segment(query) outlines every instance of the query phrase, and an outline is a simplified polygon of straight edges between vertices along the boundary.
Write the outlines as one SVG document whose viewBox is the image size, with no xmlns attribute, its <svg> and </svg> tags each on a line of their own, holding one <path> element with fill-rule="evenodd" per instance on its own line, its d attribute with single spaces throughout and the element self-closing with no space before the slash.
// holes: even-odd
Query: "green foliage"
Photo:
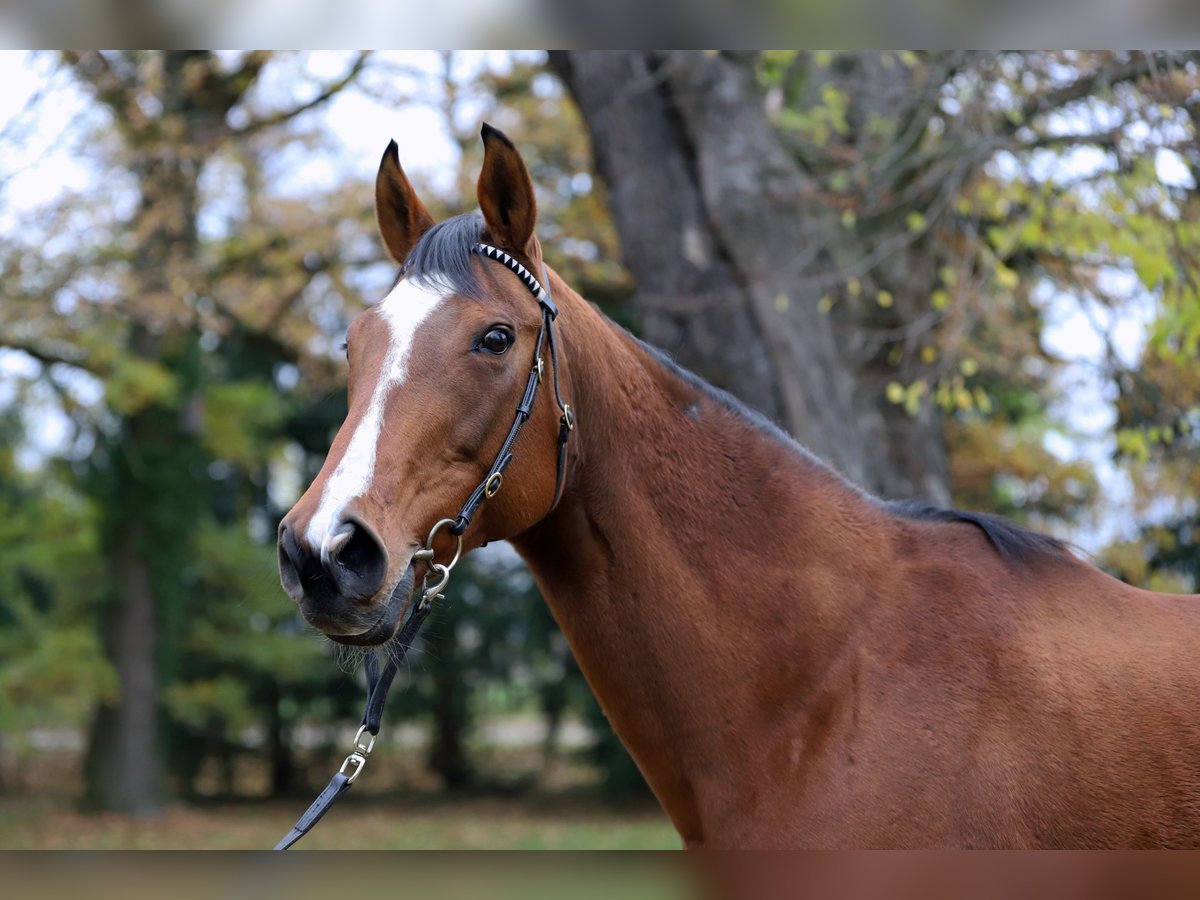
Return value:
<svg viewBox="0 0 1200 900">
<path fill-rule="evenodd" d="M 233 742 L 238 740 L 242 730 L 253 724 L 257 719 L 245 682 L 232 675 L 222 675 L 217 677 L 177 682 L 169 686 L 164 699 L 167 710 L 180 725 L 194 733 L 216 728 L 225 740 Z"/>
<path fill-rule="evenodd" d="M 204 439 L 208 450 L 212 455 L 245 469 L 252 469 L 263 462 L 265 448 L 275 438 L 287 412 L 286 404 L 275 387 L 264 381 L 237 381 L 215 384 L 206 391 L 204 401 Z"/>
<path fill-rule="evenodd" d="M 160 362 L 141 359 L 131 356 L 122 356 L 117 359 L 112 370 L 105 379 L 105 401 L 109 408 L 119 415 L 130 416 L 152 407 L 173 404 L 177 398 L 178 384 L 176 377 Z"/>
<path fill-rule="evenodd" d="M 84 725 L 98 702 L 112 699 L 116 690 L 115 676 L 101 649 L 97 623 L 101 564 L 95 538 L 95 510 L 58 477 L 61 470 L 51 469 L 38 478 L 16 469 L 11 453 L 20 433 L 19 419 L 9 414 L 0 425 L 4 440 L 0 442 L 0 733 L 16 733 L 25 728 L 64 724 Z"/>
</svg>

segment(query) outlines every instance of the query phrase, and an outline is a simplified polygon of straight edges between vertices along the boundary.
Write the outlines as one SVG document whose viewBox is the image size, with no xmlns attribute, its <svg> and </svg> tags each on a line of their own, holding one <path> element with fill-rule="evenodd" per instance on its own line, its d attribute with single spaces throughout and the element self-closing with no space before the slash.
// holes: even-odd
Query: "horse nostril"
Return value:
<svg viewBox="0 0 1200 900">
<path fill-rule="evenodd" d="M 298 599 L 303 592 L 301 577 L 301 570 L 303 566 L 303 554 L 296 540 L 293 530 L 285 523 L 281 523 L 278 542 L 278 550 L 279 568 L 282 585 L 286 593 L 294 599 Z"/>
<path fill-rule="evenodd" d="M 333 535 L 322 555 L 322 561 L 343 595 L 355 599 L 367 599 L 377 593 L 386 578 L 387 568 L 387 553 L 380 540 L 368 526 L 356 519 L 347 519 L 333 530 Z"/>
</svg>

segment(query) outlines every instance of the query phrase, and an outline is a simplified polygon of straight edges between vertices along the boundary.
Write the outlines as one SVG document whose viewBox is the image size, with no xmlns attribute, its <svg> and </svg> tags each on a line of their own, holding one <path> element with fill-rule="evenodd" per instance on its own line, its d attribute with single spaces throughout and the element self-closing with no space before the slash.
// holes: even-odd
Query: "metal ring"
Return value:
<svg viewBox="0 0 1200 900">
<path fill-rule="evenodd" d="M 537 359 L 537 364 L 536 366 L 538 381 L 540 384 L 543 380 L 544 370 L 544 365 L 543 358 L 539 356 Z"/>
<path fill-rule="evenodd" d="M 573 431 L 575 423 L 574 417 L 569 404 L 563 404 L 563 414 L 562 418 L 563 422 L 567 427 L 569 431 Z"/>
<path fill-rule="evenodd" d="M 429 533 L 426 543 L 425 549 L 432 550 L 433 546 L 433 540 L 438 530 L 446 526 L 452 526 L 456 523 L 454 519 L 446 518 L 436 522 Z M 463 537 L 461 534 L 457 536 L 457 545 L 455 553 L 451 561 L 445 565 L 447 572 L 455 566 L 461 557 L 463 546 Z M 432 563 L 432 558 L 430 558 L 431 565 L 437 565 Z"/>
<path fill-rule="evenodd" d="M 490 499 L 498 493 L 502 483 L 502 472 L 494 472 L 485 483 L 484 492 L 486 497 Z"/>
</svg>

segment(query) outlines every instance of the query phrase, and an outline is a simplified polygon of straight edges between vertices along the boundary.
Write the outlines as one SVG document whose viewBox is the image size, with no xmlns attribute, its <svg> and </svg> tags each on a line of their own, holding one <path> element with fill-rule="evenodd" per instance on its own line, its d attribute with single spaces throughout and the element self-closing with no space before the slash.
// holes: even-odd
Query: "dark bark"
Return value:
<svg viewBox="0 0 1200 900">
<path fill-rule="evenodd" d="M 448 609 L 441 628 L 429 629 L 426 639 L 429 643 L 428 657 L 433 678 L 433 695 L 432 716 L 433 732 L 429 755 L 429 766 L 440 778 L 445 789 L 454 790 L 469 787 L 476 778 L 464 743 L 470 722 L 469 709 L 469 687 L 464 678 L 464 667 L 455 632 L 456 612 Z"/>
<path fill-rule="evenodd" d="M 138 536 L 131 532 L 118 536 L 111 552 L 117 591 L 104 616 L 103 635 L 106 654 L 116 669 L 121 696 L 113 703 L 100 706 L 94 721 L 85 766 L 87 786 L 85 801 L 89 807 L 134 814 L 150 814 L 161 806 L 163 782 L 158 748 L 156 671 L 154 648 L 156 613 L 148 566 L 137 549 Z"/>
<path fill-rule="evenodd" d="M 287 796 L 297 789 L 297 771 L 291 743 L 291 733 L 279 707 L 281 698 L 276 691 L 271 710 L 271 715 L 268 726 L 268 741 L 271 769 L 271 796 Z"/>
<path fill-rule="evenodd" d="M 948 464 L 939 416 L 929 408 L 914 418 L 884 399 L 885 384 L 899 373 L 883 362 L 887 349 L 859 330 L 860 320 L 820 312 L 819 299 L 847 281 L 849 268 L 870 255 L 879 242 L 904 231 L 903 222 L 883 221 L 874 232 L 846 228 L 828 198 L 767 117 L 750 55 L 572 51 L 551 53 L 551 63 L 571 92 L 590 130 L 597 171 L 607 185 L 625 261 L 638 283 L 633 300 L 644 336 L 705 377 L 778 422 L 806 446 L 856 482 L 886 496 L 925 496 L 939 502 L 949 501 Z M 929 249 L 909 244 L 886 256 L 889 267 L 875 272 L 897 299 L 891 320 L 927 300 L 938 267 L 927 260 Z M 841 73 L 840 89 L 893 96 L 867 61 Z M 887 101 L 873 95 L 859 110 Z"/>
<path fill-rule="evenodd" d="M 548 765 L 558 753 L 561 728 L 567 704 L 567 683 L 565 679 L 546 682 L 539 686 L 538 693 L 539 705 L 545 727 L 545 734 L 542 746 L 543 764 Z"/>
</svg>

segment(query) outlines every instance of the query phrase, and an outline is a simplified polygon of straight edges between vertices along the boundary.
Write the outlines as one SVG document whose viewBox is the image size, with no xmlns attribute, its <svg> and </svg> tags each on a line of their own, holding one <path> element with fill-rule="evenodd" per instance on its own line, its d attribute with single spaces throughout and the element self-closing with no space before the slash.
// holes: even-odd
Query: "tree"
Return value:
<svg viewBox="0 0 1200 900">
<path fill-rule="evenodd" d="M 182 672 L 185 617 L 204 606 L 195 602 L 196 535 L 228 499 L 229 487 L 211 473 L 232 466 L 248 476 L 241 488 L 261 491 L 267 433 L 277 434 L 285 416 L 270 382 L 278 365 L 320 367 L 303 348 L 315 329 L 290 311 L 317 288 L 316 275 L 346 266 L 325 220 L 310 213 L 296 230 L 302 235 L 323 231 L 325 256 L 305 255 L 305 241 L 280 242 L 285 230 L 244 228 L 204 235 L 199 219 L 206 206 L 201 177 L 223 162 L 252 160 L 254 141 L 328 100 L 359 76 L 367 57 L 357 57 L 343 76 L 321 86 L 313 98 L 285 109 L 265 109 L 253 90 L 273 55 L 257 52 L 234 57 L 175 51 L 163 53 L 64 53 L 62 61 L 102 108 L 104 130 L 87 135 L 94 160 L 107 168 L 107 195 L 98 206 L 70 196 L 58 208 L 77 228 L 88 221 L 91 239 L 49 258 L 31 273 L 20 241 L 11 242 L 2 270 L 10 300 L 0 325 L 0 345 L 19 349 L 50 367 L 56 364 L 88 372 L 104 384 L 105 405 L 95 424 L 85 486 L 101 514 L 98 529 L 111 584 L 101 612 L 105 652 L 116 672 L 117 692 L 102 703 L 93 724 L 87 763 L 89 801 L 99 807 L 138 813 L 153 812 L 163 800 L 161 701 Z M 251 280 L 258 289 L 230 298 L 230 288 Z M 326 284 L 321 301 L 347 302 Z M 246 184 L 249 211 L 255 210 L 253 184 Z M 262 297 L 269 292 L 275 305 L 263 309 Z M 66 307 L 69 319 L 48 313 Z"/>
<path fill-rule="evenodd" d="M 112 667 L 104 657 L 95 627 L 94 607 L 103 565 L 95 539 L 96 508 L 74 487 L 68 467 L 57 466 L 37 478 L 17 467 L 13 452 L 23 432 L 21 418 L 11 410 L 0 416 L 0 535 L 0 763 L 7 749 L 18 761 L 24 755 L 16 737 L 29 729 L 49 727 L 57 723 L 82 724 L 97 702 L 115 698 L 116 683 Z"/>
<path fill-rule="evenodd" d="M 1046 156 L 1090 146 L 1110 155 L 1118 177 L 1130 157 L 1160 148 L 1180 152 L 1195 144 L 1187 88 L 1196 80 L 1196 56 L 1162 54 L 612 53 L 571 51 L 550 56 L 588 124 L 599 173 L 606 183 L 626 262 L 637 281 L 633 300 L 646 336 L 716 383 L 763 411 L 855 481 L 886 496 L 920 495 L 948 503 L 952 484 L 942 410 L 977 409 L 979 367 L 963 369 L 972 331 L 988 321 L 991 305 L 1031 311 L 1030 292 L 1042 280 L 1071 289 L 1096 262 L 1080 246 L 1062 247 L 1063 232 L 1045 227 L 1068 195 L 1075 204 L 1077 238 L 1103 214 L 1086 217 L 1087 192 L 1046 178 Z M 1157 116 L 1155 103 L 1167 95 L 1177 127 L 1138 141 L 1138 129 Z M 1164 236 L 1175 218 L 1161 210 L 1141 222 Z M 1135 248 L 1112 246 L 1114 265 Z M 1095 115 L 1096 107 L 1120 111 L 1119 120 Z M 1152 279 L 1162 255 L 1140 268 Z"/>
</svg>

